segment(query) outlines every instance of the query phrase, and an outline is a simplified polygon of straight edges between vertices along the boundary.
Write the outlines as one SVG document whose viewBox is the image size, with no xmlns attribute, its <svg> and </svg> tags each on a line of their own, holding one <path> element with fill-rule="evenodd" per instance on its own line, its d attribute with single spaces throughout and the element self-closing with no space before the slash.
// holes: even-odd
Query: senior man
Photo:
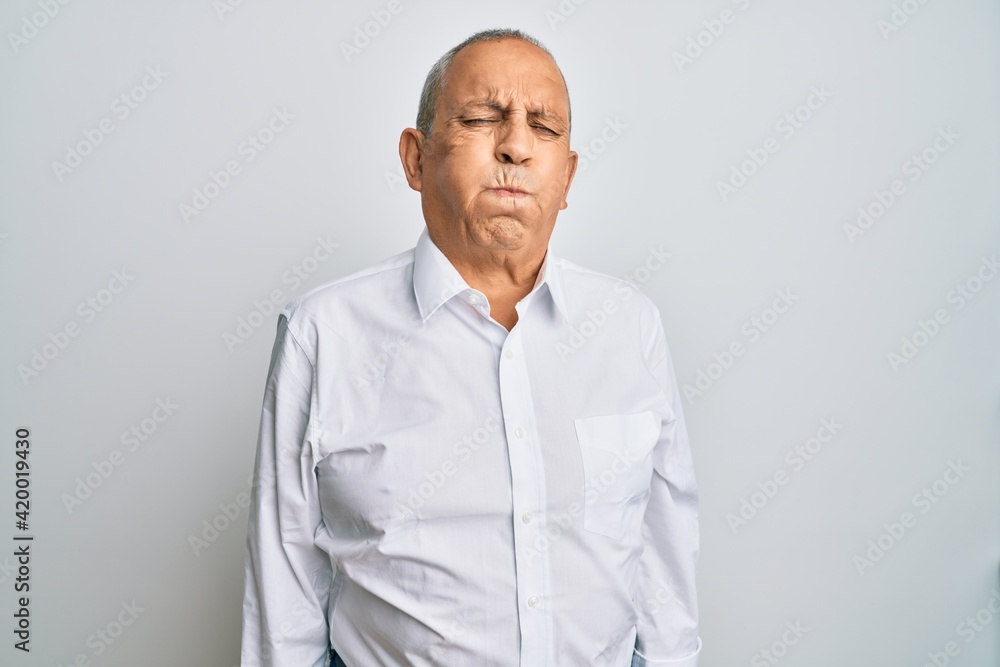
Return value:
<svg viewBox="0 0 1000 667">
<path fill-rule="evenodd" d="M 697 490 L 674 371 L 657 307 L 631 284 L 558 259 L 547 246 L 559 211 L 565 208 L 578 157 L 570 148 L 570 107 L 567 86 L 551 54 L 519 30 L 492 30 L 474 35 L 445 54 L 427 75 L 415 128 L 402 131 L 400 155 L 409 185 L 420 193 L 425 227 L 413 249 L 299 297 L 281 312 L 264 397 L 247 542 L 242 647 L 243 665 L 321 667 L 328 659 L 348 667 L 387 666 L 499 667 L 696 665 L 700 646 L 694 581 L 698 553 Z"/>
</svg>

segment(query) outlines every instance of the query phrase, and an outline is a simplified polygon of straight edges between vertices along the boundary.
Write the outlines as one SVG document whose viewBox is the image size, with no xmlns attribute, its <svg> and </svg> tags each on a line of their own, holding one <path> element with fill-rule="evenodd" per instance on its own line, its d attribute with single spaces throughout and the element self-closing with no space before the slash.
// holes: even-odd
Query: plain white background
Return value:
<svg viewBox="0 0 1000 667">
<path fill-rule="evenodd" d="M 579 264 L 635 280 L 659 304 L 678 371 L 702 495 L 700 587 L 704 665 L 856 665 L 995 665 L 1000 655 L 1000 622 L 987 605 L 998 592 L 1000 281 L 988 263 L 1000 253 L 998 127 L 1000 8 L 990 0 L 797 2 L 786 0 L 675 2 L 400 2 L 394 15 L 383 2 L 245 1 L 241 3 L 12 0 L 3 5 L 0 262 L 3 367 L 0 430 L 0 599 L 3 665 L 69 665 L 80 656 L 97 666 L 238 664 L 246 509 L 263 388 L 278 307 L 264 303 L 279 289 L 278 303 L 413 246 L 423 225 L 418 196 L 402 182 L 396 148 L 401 129 L 413 125 L 422 79 L 439 55 L 478 29 L 511 26 L 533 33 L 553 51 L 570 85 L 575 149 L 590 151 L 553 236 L 554 250 Z M 14 430 L 31 429 L 31 654 L 14 651 Z M 825 418 L 842 425 L 827 443 L 811 442 Z M 276 109 L 294 116 L 280 132 L 264 133 Z M 671 256 L 655 270 L 644 269 L 653 249 Z M 770 312 L 779 291 L 792 295 L 790 307 Z M 228 179 L 217 175 L 232 159 L 240 171 Z M 855 230 L 859 206 L 874 216 Z M 261 151 L 243 143 L 259 134 Z"/>
</svg>

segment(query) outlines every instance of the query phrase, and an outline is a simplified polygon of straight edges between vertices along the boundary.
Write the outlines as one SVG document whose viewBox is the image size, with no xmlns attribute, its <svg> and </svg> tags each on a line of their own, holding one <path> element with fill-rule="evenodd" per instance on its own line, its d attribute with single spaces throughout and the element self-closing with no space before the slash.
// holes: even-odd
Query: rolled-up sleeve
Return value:
<svg viewBox="0 0 1000 667">
<path fill-rule="evenodd" d="M 327 663 L 329 636 L 327 621 L 331 567 L 329 556 L 315 545 L 315 536 L 322 525 L 315 468 L 316 428 L 313 405 L 315 371 L 311 357 L 290 327 L 287 313 L 280 314 L 265 390 L 254 469 L 246 548 L 242 628 L 241 667 L 321 667 Z"/>
<path fill-rule="evenodd" d="M 655 448 L 650 496 L 641 528 L 645 546 L 638 568 L 638 584 L 635 600 L 637 618 L 637 633 L 632 667 L 667 665 L 674 667 L 696 667 L 701 646 L 698 630 L 698 614 L 695 574 L 699 551 L 698 510 L 698 493 L 686 427 L 674 369 L 658 312 L 649 357 L 652 361 L 651 370 L 668 399 L 660 439 Z"/>
</svg>

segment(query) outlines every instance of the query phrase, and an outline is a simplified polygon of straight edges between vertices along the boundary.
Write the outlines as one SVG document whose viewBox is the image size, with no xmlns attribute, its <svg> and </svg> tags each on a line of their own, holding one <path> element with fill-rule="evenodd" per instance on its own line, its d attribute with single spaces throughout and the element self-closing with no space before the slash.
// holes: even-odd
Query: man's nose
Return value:
<svg viewBox="0 0 1000 667">
<path fill-rule="evenodd" d="M 506 118 L 501 126 L 497 141 L 496 154 L 497 159 L 503 163 L 521 164 L 530 158 L 534 140 L 525 118 L 518 116 Z"/>
</svg>

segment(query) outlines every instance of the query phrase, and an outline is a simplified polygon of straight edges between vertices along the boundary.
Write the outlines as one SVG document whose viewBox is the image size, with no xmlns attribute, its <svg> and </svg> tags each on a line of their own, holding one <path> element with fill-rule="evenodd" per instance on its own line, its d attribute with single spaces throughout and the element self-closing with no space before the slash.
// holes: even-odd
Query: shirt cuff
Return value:
<svg viewBox="0 0 1000 667">
<path fill-rule="evenodd" d="M 683 657 L 657 660 L 642 655 L 634 649 L 631 667 L 646 667 L 660 665 L 671 667 L 697 667 L 698 659 L 702 645 L 703 644 L 699 636 L 696 650 L 692 653 Z"/>
</svg>

